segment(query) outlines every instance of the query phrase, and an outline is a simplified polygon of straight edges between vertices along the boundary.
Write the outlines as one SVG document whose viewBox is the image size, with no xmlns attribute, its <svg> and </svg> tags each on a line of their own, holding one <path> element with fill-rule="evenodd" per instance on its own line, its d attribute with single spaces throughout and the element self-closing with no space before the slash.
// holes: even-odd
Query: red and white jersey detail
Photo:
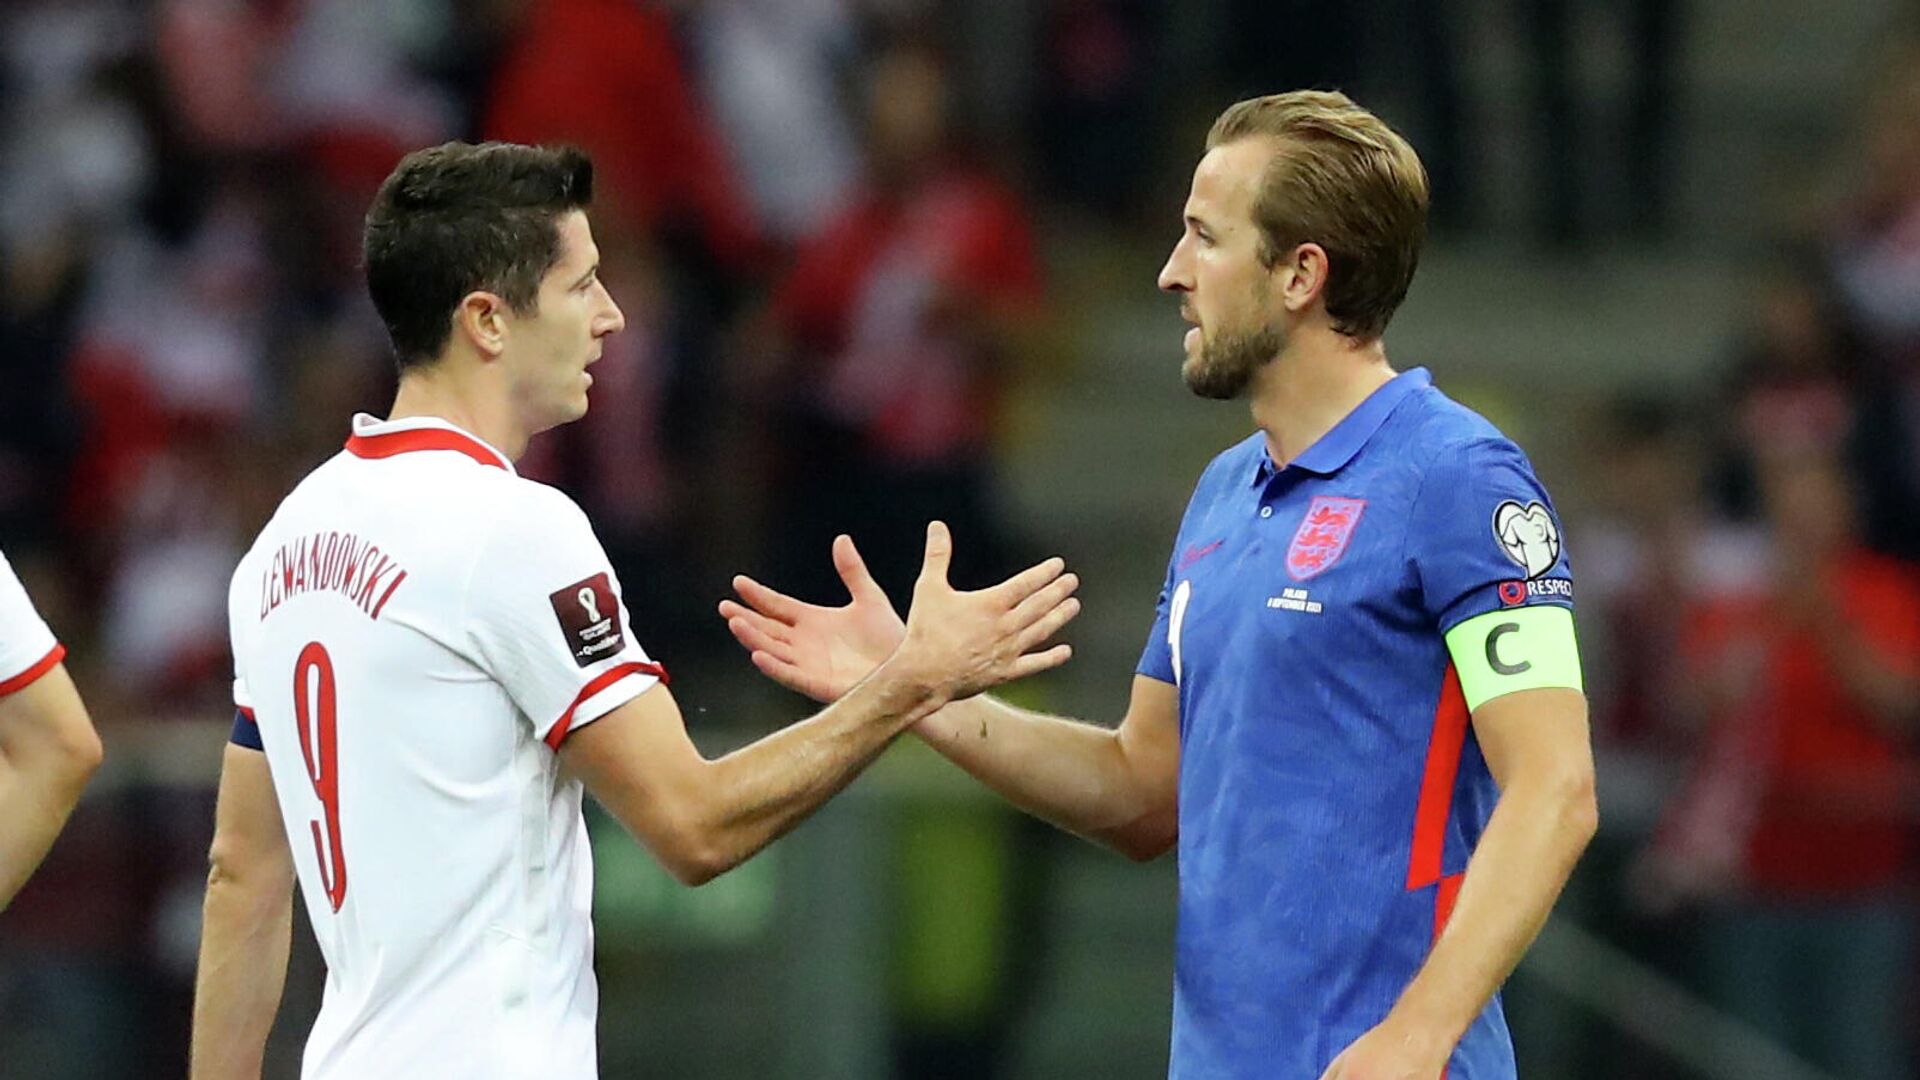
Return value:
<svg viewBox="0 0 1920 1080">
<path fill-rule="evenodd" d="M 64 655 L 64 650 L 37 612 L 4 555 L 0 553 L 0 697 L 25 688 L 59 663 Z"/>
<path fill-rule="evenodd" d="M 555 750 L 566 736 L 651 688 L 664 674 L 635 641 L 617 579 L 583 512 L 562 492 L 518 476 L 505 455 L 447 422 L 423 417 L 383 422 L 360 414 L 345 450 L 316 469 L 288 495 L 237 568 L 229 597 L 238 705 L 256 718 L 309 914 L 329 968 L 324 1001 L 306 1046 L 306 1080 L 392 1075 L 589 1078 L 595 1076 L 596 985 L 592 974 L 591 867 L 578 782 L 560 773 Z"/>
</svg>

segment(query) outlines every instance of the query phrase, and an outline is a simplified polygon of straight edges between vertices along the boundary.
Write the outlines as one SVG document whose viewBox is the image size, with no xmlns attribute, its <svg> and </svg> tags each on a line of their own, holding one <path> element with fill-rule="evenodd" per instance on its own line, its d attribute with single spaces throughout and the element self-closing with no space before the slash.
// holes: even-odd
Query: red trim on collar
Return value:
<svg viewBox="0 0 1920 1080">
<path fill-rule="evenodd" d="M 505 469 L 509 467 L 503 458 L 480 441 L 462 433 L 442 428 L 422 428 L 367 435 L 354 434 L 345 443 L 345 449 L 356 456 L 368 459 L 386 458 L 409 452 L 441 450 L 461 453 L 484 465 Z"/>
</svg>

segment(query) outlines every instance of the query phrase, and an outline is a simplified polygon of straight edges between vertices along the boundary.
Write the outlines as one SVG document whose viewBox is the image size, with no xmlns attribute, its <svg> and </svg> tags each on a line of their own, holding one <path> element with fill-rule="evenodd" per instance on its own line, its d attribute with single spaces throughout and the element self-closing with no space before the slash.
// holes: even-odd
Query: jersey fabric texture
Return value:
<svg viewBox="0 0 1920 1080">
<path fill-rule="evenodd" d="M 1395 376 L 1287 467 L 1275 469 L 1260 432 L 1218 456 L 1203 473 L 1182 522 L 1139 673 L 1177 685 L 1181 740 L 1178 853 L 1180 882 L 1171 1077 L 1316 1080 L 1334 1056 L 1384 1017 L 1420 967 L 1444 922 L 1498 792 L 1471 731 L 1466 703 L 1444 637 L 1455 626 L 1488 612 L 1541 604 L 1572 607 L 1572 588 L 1552 506 L 1525 456 L 1492 425 L 1432 387 L 1427 371 L 1416 369 Z M 1451 1058 L 1451 1080 L 1501 1080 L 1515 1075 L 1511 1043 L 1497 996 L 1470 1027 Z M 1495 664 L 1517 670 L 1522 662 L 1496 639 Z"/>
<path fill-rule="evenodd" d="M 66 652 L 36 611 L 4 554 L 0 554 L 0 697 L 26 688 L 60 663 Z"/>
<path fill-rule="evenodd" d="M 237 569 L 229 596 L 239 718 L 234 742 L 264 748 L 308 911 L 328 968 L 324 999 L 306 1047 L 303 1077 L 435 1076 L 592 1078 L 596 1073 L 590 858 L 581 810 L 582 785 L 559 772 L 556 750 L 567 735 L 652 687 L 663 674 L 634 641 L 619 584 L 582 511 L 559 491 L 519 477 L 502 454 L 452 425 L 428 417 L 382 422 L 361 414 L 345 451 L 318 467 L 287 496 Z"/>
</svg>

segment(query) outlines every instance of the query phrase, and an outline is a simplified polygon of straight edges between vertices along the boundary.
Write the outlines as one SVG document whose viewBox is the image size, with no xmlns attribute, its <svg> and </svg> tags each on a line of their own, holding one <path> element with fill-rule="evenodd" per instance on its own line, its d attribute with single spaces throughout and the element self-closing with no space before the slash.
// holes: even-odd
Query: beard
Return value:
<svg viewBox="0 0 1920 1080">
<path fill-rule="evenodd" d="M 1183 364 L 1181 374 L 1188 388 L 1198 396 L 1214 400 L 1231 400 L 1241 396 L 1259 369 L 1278 355 L 1285 344 L 1285 337 L 1277 328 L 1267 325 L 1251 331 L 1224 331 L 1212 339 L 1204 339 L 1199 353 Z"/>
</svg>

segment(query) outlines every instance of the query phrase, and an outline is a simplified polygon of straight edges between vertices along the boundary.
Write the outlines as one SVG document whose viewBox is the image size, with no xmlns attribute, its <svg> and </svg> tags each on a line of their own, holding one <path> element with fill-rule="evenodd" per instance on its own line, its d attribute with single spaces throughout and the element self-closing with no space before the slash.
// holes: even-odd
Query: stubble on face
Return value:
<svg viewBox="0 0 1920 1080">
<path fill-rule="evenodd" d="M 1182 366 L 1183 381 L 1195 395 L 1212 400 L 1232 400 L 1242 396 L 1260 368 L 1277 357 L 1285 344 L 1285 336 L 1276 326 L 1264 323 L 1251 330 L 1223 330 L 1203 340 L 1198 355 L 1189 358 Z"/>
</svg>

